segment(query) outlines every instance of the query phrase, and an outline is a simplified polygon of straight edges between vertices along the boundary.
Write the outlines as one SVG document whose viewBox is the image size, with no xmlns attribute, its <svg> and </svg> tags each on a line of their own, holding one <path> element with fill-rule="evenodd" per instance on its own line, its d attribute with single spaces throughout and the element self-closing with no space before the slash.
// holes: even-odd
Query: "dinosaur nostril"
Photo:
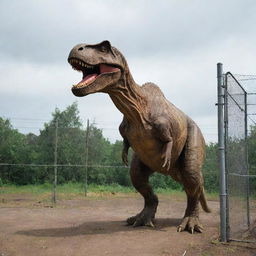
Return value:
<svg viewBox="0 0 256 256">
<path fill-rule="evenodd" d="M 81 47 L 77 49 L 80 51 L 83 50 L 83 47 Z"/>
</svg>

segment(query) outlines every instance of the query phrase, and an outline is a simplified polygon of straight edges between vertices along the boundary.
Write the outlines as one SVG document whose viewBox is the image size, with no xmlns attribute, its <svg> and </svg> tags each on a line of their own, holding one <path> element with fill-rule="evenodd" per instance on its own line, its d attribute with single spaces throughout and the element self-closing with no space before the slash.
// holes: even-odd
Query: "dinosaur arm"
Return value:
<svg viewBox="0 0 256 256">
<path fill-rule="evenodd" d="M 163 144 L 163 148 L 161 153 L 161 157 L 163 161 L 162 168 L 166 168 L 169 169 L 171 163 L 172 151 L 173 143 L 173 139 L 171 135 L 168 120 L 163 117 L 159 117 L 154 123 L 154 126 L 156 130 L 156 135 L 160 140 Z"/>
<path fill-rule="evenodd" d="M 162 167 L 165 168 L 163 167 L 167 167 L 167 169 L 169 169 L 171 162 L 171 154 L 173 143 L 172 139 L 171 141 L 167 142 L 164 146 L 161 157 L 163 159 L 163 163 Z"/>
<path fill-rule="evenodd" d="M 123 162 L 127 167 L 128 165 L 128 151 L 130 147 L 130 145 L 128 139 L 126 137 L 126 129 L 127 123 L 126 119 L 123 119 L 123 120 L 119 127 L 119 131 L 121 135 L 123 138 L 123 143 L 122 158 Z"/>
<path fill-rule="evenodd" d="M 123 143 L 122 158 L 123 162 L 127 167 L 128 165 L 128 152 L 130 145 L 127 139 L 125 138 L 124 137 Z"/>
</svg>

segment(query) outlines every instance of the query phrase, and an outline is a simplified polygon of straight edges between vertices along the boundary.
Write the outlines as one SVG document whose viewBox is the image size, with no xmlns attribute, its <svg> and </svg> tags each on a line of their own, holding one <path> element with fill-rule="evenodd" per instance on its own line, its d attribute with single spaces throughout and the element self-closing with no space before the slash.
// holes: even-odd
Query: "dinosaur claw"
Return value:
<svg viewBox="0 0 256 256">
<path fill-rule="evenodd" d="M 128 162 L 127 153 L 125 152 L 122 153 L 122 157 L 123 163 L 126 165 L 124 166 L 128 166 Z"/>
<path fill-rule="evenodd" d="M 166 168 L 169 169 L 170 165 L 170 160 L 168 159 L 169 160 L 165 160 L 162 166 L 162 168 L 168 167 Z"/>
<path fill-rule="evenodd" d="M 141 223 L 137 220 L 136 220 L 133 225 L 133 227 L 136 227 L 141 226 Z"/>
<path fill-rule="evenodd" d="M 203 233 L 203 229 L 199 228 L 196 230 L 200 233 Z"/>
<path fill-rule="evenodd" d="M 134 228 L 139 226 L 139 225 L 135 223 L 132 225 Z"/>
<path fill-rule="evenodd" d="M 192 217 L 184 217 L 181 224 L 178 226 L 177 231 L 178 232 L 180 232 L 186 230 L 190 233 L 193 234 L 196 232 L 202 233 L 203 231 L 203 227 L 200 223 L 198 217 L 194 217 L 190 216 Z"/>
<path fill-rule="evenodd" d="M 195 228 L 196 231 L 200 233 L 203 233 L 204 228 L 202 228 L 204 227 L 200 225 L 196 225 Z"/>
<path fill-rule="evenodd" d="M 150 222 L 146 223 L 146 226 L 150 227 L 155 228 L 155 227 L 152 221 L 148 221 Z"/>
</svg>

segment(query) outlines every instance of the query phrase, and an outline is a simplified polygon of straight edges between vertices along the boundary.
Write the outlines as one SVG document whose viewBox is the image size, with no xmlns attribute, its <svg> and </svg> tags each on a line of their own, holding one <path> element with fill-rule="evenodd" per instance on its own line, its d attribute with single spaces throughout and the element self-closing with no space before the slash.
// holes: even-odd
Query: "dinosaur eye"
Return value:
<svg viewBox="0 0 256 256">
<path fill-rule="evenodd" d="M 107 52 L 108 51 L 107 46 L 106 48 L 103 44 L 100 49 L 102 53 L 103 52 Z"/>
</svg>

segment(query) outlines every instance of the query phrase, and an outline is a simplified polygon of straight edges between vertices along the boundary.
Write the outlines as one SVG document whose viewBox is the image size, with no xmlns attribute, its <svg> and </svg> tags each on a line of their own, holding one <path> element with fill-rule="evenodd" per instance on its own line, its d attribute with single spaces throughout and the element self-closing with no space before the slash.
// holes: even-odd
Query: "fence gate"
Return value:
<svg viewBox="0 0 256 256">
<path fill-rule="evenodd" d="M 224 241 L 236 240 L 256 242 L 256 234 L 253 230 L 255 209 L 255 195 L 250 188 L 255 182 L 255 175 L 250 174 L 250 168 L 248 154 L 249 141 L 256 141 L 256 137 L 252 137 L 250 130 L 256 123 L 248 126 L 248 119 L 251 114 L 255 115 L 255 113 L 248 113 L 248 105 L 256 105 L 256 102 L 248 104 L 248 97 L 254 93 L 249 94 L 241 84 L 241 83 L 232 73 L 228 72 L 224 74 L 222 72 L 222 64 L 218 64 L 218 122 L 220 165 L 220 175 L 221 179 L 220 196 L 221 230 L 221 240 Z M 254 154 L 256 159 L 256 151 Z M 252 199 L 250 202 L 250 195 Z"/>
</svg>

